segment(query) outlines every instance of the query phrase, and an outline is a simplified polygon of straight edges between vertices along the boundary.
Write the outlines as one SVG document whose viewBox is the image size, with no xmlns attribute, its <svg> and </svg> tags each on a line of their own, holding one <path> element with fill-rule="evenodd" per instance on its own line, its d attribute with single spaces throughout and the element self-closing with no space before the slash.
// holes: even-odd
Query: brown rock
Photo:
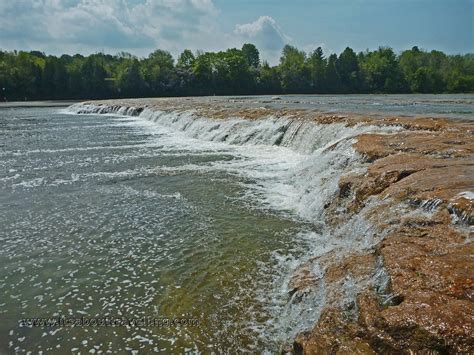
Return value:
<svg viewBox="0 0 474 355">
<path fill-rule="evenodd" d="M 293 353 L 316 354 L 365 354 L 378 353 L 399 354 L 422 353 L 474 353 L 474 294 L 473 202 L 466 193 L 474 191 L 474 123 L 437 118 L 387 117 L 327 114 L 309 110 L 279 109 L 268 107 L 250 107 L 242 100 L 215 101 L 211 99 L 190 98 L 186 99 L 146 99 L 102 101 L 106 105 L 118 105 L 157 109 L 164 111 L 190 111 L 207 118 L 224 119 L 230 117 L 257 119 L 271 116 L 313 121 L 320 124 L 372 125 L 393 127 L 392 133 L 370 133 L 358 135 L 354 148 L 367 162 L 367 172 L 343 176 L 339 182 L 339 194 L 326 206 L 325 213 L 327 224 L 334 233 L 348 233 L 347 229 L 338 228 L 355 218 L 363 216 L 373 228 L 367 234 L 355 237 L 382 240 L 376 247 L 365 251 L 336 250 L 309 261 L 298 270 L 289 284 L 293 300 L 324 283 L 326 292 L 326 306 L 313 329 L 297 336 L 292 347 Z M 342 289 L 348 276 L 357 282 L 357 295 L 355 304 L 347 304 Z M 386 274 L 387 284 L 379 284 L 374 275 L 382 270 Z M 317 264 L 323 275 L 313 274 Z"/>
</svg>

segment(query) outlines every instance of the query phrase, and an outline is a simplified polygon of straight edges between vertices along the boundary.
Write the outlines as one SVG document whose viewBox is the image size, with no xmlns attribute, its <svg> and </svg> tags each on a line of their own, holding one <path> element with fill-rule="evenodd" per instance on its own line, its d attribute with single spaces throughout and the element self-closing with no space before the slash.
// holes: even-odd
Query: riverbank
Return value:
<svg viewBox="0 0 474 355">
<path fill-rule="evenodd" d="M 65 101 L 57 100 L 50 101 L 20 101 L 4 102 L 0 102 L 0 108 L 25 108 L 46 107 L 67 107 L 73 104 L 80 102 L 79 100 L 69 100 Z"/>
<path fill-rule="evenodd" d="M 181 99 L 153 99 L 115 100 L 86 103 L 75 108 L 77 113 L 112 113 L 140 115 L 144 112 L 190 113 L 196 117 L 204 117 L 221 121 L 230 118 L 256 120 L 285 118 L 298 122 L 312 122 L 320 128 L 363 127 L 355 135 L 326 146 L 323 151 L 328 157 L 349 139 L 357 157 L 357 163 L 353 163 L 350 156 L 337 182 L 338 190 L 324 201 L 323 217 L 334 247 L 307 260 L 296 269 L 289 284 L 288 303 L 297 306 L 313 295 L 323 293 L 320 299 L 324 306 L 312 328 L 297 335 L 293 343 L 286 345 L 285 350 L 297 353 L 355 352 L 364 353 L 403 353 L 412 351 L 465 352 L 474 351 L 474 307 L 472 301 L 474 290 L 472 255 L 474 251 L 473 243 L 474 139 L 472 121 L 423 116 L 410 117 L 370 114 L 330 113 L 309 109 L 288 108 L 272 102 L 252 106 L 239 101 L 185 98 Z M 296 126 L 293 136 L 301 129 Z"/>
</svg>

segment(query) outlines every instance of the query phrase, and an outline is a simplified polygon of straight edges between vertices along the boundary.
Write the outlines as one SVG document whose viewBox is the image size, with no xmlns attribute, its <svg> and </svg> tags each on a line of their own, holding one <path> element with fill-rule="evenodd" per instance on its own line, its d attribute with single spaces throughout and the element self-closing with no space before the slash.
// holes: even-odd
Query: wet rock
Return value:
<svg viewBox="0 0 474 355">
<path fill-rule="evenodd" d="M 315 274 L 312 270 L 313 266 L 311 262 L 308 262 L 296 270 L 288 285 L 289 292 L 289 296 L 293 298 L 293 300 L 299 301 L 301 298 L 313 288 L 317 286 L 321 276 Z"/>
<path fill-rule="evenodd" d="M 145 108 L 166 111 L 192 111 L 197 115 L 220 120 L 235 117 L 248 119 L 277 118 L 285 117 L 295 120 L 309 120 L 324 125 L 338 123 L 348 126 L 365 125 L 384 127 L 384 133 L 366 133 L 357 136 L 354 148 L 364 159 L 366 169 L 340 177 L 338 194 L 325 206 L 324 213 L 330 235 L 336 238 L 345 233 L 351 235 L 356 243 L 367 240 L 373 242 L 355 252 L 348 246 L 335 249 L 310 260 L 297 270 L 289 285 L 289 298 L 293 301 L 303 300 L 304 295 L 324 284 L 325 306 L 313 328 L 298 335 L 288 351 L 299 354 L 365 354 L 378 353 L 399 354 L 422 353 L 474 353 L 474 258 L 473 232 L 474 150 L 474 123 L 437 118 L 381 117 L 370 115 L 336 115 L 313 111 L 268 107 L 249 107 L 243 100 L 221 103 L 198 98 L 178 99 L 163 99 L 112 100 L 100 102 L 105 107 L 135 107 L 136 111 Z"/>
<path fill-rule="evenodd" d="M 357 344 L 368 345 L 367 351 L 384 353 L 437 352 L 441 353 L 474 352 L 474 280 L 472 272 L 474 268 L 472 235 L 473 201 L 469 192 L 474 189 L 473 138 L 471 130 L 457 130 L 457 123 L 449 124 L 444 121 L 429 127 L 431 121 L 426 119 L 416 124 L 417 119 L 403 127 L 411 130 L 387 135 L 375 134 L 359 135 L 355 148 L 371 163 L 365 174 L 343 176 L 339 182 L 339 194 L 326 210 L 326 216 L 334 228 L 345 222 L 349 216 L 364 212 L 369 221 L 385 236 L 376 250 L 390 279 L 390 297 L 382 301 L 372 290 L 369 284 L 358 296 L 358 320 L 345 319 L 343 307 L 328 306 L 311 332 L 299 335 L 297 342 L 304 353 L 336 353 L 349 344 L 350 349 L 359 349 Z M 327 282 L 350 271 L 345 261 L 339 261 L 326 275 Z M 373 262 L 358 257 L 358 265 L 365 265 L 358 277 L 363 280 Z M 374 198 L 388 202 L 368 211 L 367 201 Z M 347 339 L 361 339 L 356 343 L 347 343 Z"/>
<path fill-rule="evenodd" d="M 473 199 L 464 197 L 461 191 L 461 196 L 459 194 L 451 199 L 448 208 L 449 212 L 453 215 L 453 223 L 463 223 L 469 225 L 474 225 L 474 210 L 472 200 Z"/>
</svg>

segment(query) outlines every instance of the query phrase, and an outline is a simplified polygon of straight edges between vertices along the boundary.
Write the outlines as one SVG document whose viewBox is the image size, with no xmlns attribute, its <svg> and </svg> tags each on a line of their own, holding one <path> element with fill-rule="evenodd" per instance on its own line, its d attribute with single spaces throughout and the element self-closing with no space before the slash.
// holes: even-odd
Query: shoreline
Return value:
<svg viewBox="0 0 474 355">
<path fill-rule="evenodd" d="M 90 102 L 105 103 L 113 103 L 124 102 L 125 104 L 132 103 L 146 106 L 151 103 L 168 106 L 172 103 L 180 102 L 193 103 L 197 105 L 204 105 L 217 104 L 236 109 L 249 108 L 263 108 L 283 110 L 300 110 L 313 111 L 322 115 L 332 115 L 367 116 L 375 118 L 386 117 L 395 117 L 418 118 L 428 116 L 424 113 L 416 111 L 416 107 L 422 107 L 426 104 L 436 105 L 441 104 L 456 105 L 451 108 L 461 111 L 449 111 L 429 114 L 430 118 L 442 118 L 459 121 L 467 121 L 474 120 L 474 111 L 468 108 L 474 105 L 474 92 L 464 94 L 292 94 L 270 95 L 241 95 L 169 97 L 91 100 L 87 99 L 71 100 L 47 100 L 0 102 L 0 108 L 29 107 L 67 107 L 73 104 Z M 401 109 L 397 109 L 397 104 L 392 105 L 397 98 L 407 99 L 406 106 L 401 105 Z M 406 110 L 408 105 L 411 110 Z M 349 106 L 343 104 L 349 102 Z"/>
<path fill-rule="evenodd" d="M 43 101 L 20 101 L 4 102 L 0 102 L 0 109 L 11 108 L 20 108 L 51 107 L 68 107 L 74 104 L 82 102 L 82 100 L 47 100 Z"/>
<path fill-rule="evenodd" d="M 317 112 L 313 110 L 264 107 L 249 107 L 244 104 L 209 99 L 205 101 L 191 98 L 139 99 L 90 101 L 83 104 L 84 112 L 100 107 L 95 113 L 120 113 L 137 116 L 144 110 L 175 112 L 192 111 L 194 115 L 222 121 L 230 117 L 254 120 L 283 117 L 304 121 L 309 120 L 319 125 L 343 124 L 347 127 L 358 126 L 391 127 L 395 129 L 389 132 L 369 132 L 356 135 L 353 147 L 360 156 L 364 171 L 347 171 L 339 178 L 337 194 L 325 204 L 324 219 L 334 238 L 348 233 L 361 242 L 371 238 L 377 241 L 375 245 L 363 250 L 353 249 L 337 250 L 312 258 L 298 268 L 290 282 L 288 303 L 299 303 L 325 283 L 326 304 L 313 328 L 300 334 L 283 350 L 296 353 L 354 352 L 367 353 L 381 352 L 404 353 L 412 351 L 468 352 L 474 350 L 474 280 L 472 276 L 474 247 L 472 242 L 474 218 L 474 163 L 474 122 L 443 118 L 421 117 L 374 116 L 359 114 L 338 114 Z M 353 302 L 344 302 L 347 298 L 342 290 L 347 289 L 348 276 L 356 285 Z M 361 229 L 361 219 L 371 226 L 367 229 Z M 322 275 L 315 274 L 314 270 L 322 270 Z M 326 150 L 336 149 L 337 143 Z"/>
</svg>

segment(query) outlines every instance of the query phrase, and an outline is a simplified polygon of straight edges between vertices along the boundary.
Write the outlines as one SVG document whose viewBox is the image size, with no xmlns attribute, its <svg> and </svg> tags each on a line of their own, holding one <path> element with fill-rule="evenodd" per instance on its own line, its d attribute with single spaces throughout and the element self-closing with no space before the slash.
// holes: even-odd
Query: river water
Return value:
<svg viewBox="0 0 474 355">
<path fill-rule="evenodd" d="M 236 119 L 220 122 L 195 118 L 186 113 L 174 114 L 144 112 L 138 117 L 109 114 L 78 115 L 58 108 L 12 108 L 0 110 L 0 295 L 0 353 L 28 351 L 49 353 L 90 352 L 169 352 L 278 351 L 283 343 L 315 321 L 324 302 L 324 293 L 316 294 L 301 305 L 290 303 L 287 286 L 291 271 L 306 258 L 337 248 L 368 248 L 374 241 L 354 238 L 331 240 L 322 223 L 324 204 L 337 189 L 337 177 L 348 168 L 363 169 L 351 147 L 355 134 L 377 128 L 330 125 L 324 127 L 269 118 L 260 122 L 247 122 Z M 135 319 L 150 317 L 161 320 L 186 319 L 197 324 L 97 327 L 22 327 L 22 319 L 34 317 L 97 318 L 105 317 Z M 364 235 L 367 227 L 362 224 L 354 234 Z M 337 149 L 325 150 L 337 142 Z"/>
<path fill-rule="evenodd" d="M 263 184 L 269 184 L 301 157 L 287 149 L 275 147 L 246 147 L 200 141 L 137 118 L 64 114 L 55 109 L 7 109 L 1 112 L 2 148 L 0 187 L 0 243 L 0 286 L 2 295 L 0 303 L 0 345 L 5 352 L 20 349 L 64 352 L 74 348 L 87 353 L 90 349 L 121 351 L 129 350 L 236 349 L 244 350 L 274 348 L 277 342 L 275 316 L 284 306 L 284 270 L 278 264 L 288 264 L 293 255 L 303 251 L 301 231 L 310 228 L 292 218 L 290 213 L 272 211 L 262 196 Z M 42 328 L 18 327 L 19 319 L 37 317 L 53 317 L 60 315 L 78 317 L 185 317 L 199 320 L 199 326 L 160 327 Z"/>
</svg>

